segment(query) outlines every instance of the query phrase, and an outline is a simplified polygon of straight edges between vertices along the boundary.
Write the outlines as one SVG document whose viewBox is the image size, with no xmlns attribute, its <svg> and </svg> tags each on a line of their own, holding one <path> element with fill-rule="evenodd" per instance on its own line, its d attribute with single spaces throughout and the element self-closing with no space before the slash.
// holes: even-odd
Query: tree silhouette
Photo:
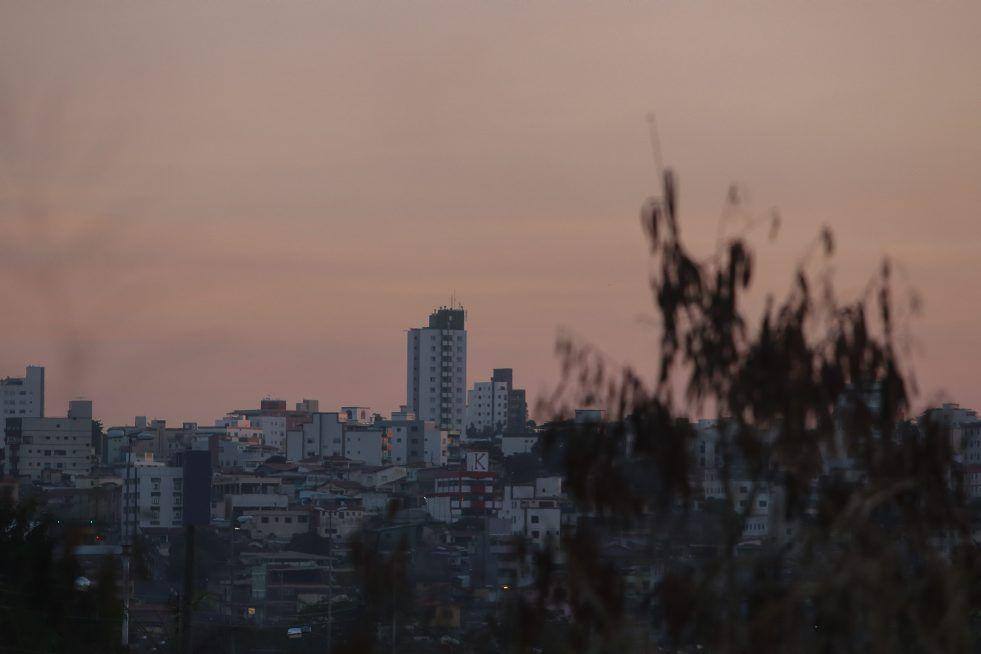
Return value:
<svg viewBox="0 0 981 654">
<path fill-rule="evenodd" d="M 840 302 L 829 278 L 813 271 L 814 262 L 834 256 L 831 230 L 823 230 L 796 270 L 790 290 L 782 300 L 769 297 L 758 321 L 748 317 L 744 304 L 753 281 L 754 255 L 744 235 L 720 239 L 716 254 L 699 261 L 682 241 L 675 176 L 669 170 L 663 176 L 663 197 L 646 201 L 641 212 L 652 261 L 651 289 L 658 321 L 660 347 L 651 383 L 644 380 L 641 367 L 614 367 L 594 347 L 563 337 L 557 347 L 564 377 L 542 409 L 557 417 L 546 431 L 545 456 L 559 464 L 580 514 L 578 528 L 564 535 L 559 547 L 539 553 L 535 592 L 520 600 L 522 614 L 509 645 L 519 652 L 543 647 L 595 651 L 705 650 L 722 652 L 777 651 L 964 651 L 977 642 L 972 620 L 978 608 L 978 558 L 960 474 L 948 434 L 935 422 L 910 416 L 910 376 L 901 363 L 897 319 L 890 264 L 885 260 L 858 299 Z M 564 420 L 576 406 L 607 406 L 610 419 L 596 424 Z M 714 415 L 713 423 L 693 424 L 688 416 Z M 758 509 L 767 516 L 763 527 L 753 518 Z"/>
</svg>

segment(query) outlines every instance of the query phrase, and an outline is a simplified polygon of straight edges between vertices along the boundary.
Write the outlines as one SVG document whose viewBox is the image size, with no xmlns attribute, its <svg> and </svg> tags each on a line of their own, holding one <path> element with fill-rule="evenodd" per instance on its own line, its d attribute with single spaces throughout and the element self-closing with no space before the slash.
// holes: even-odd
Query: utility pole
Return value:
<svg viewBox="0 0 981 654">
<path fill-rule="evenodd" d="M 229 534 L 228 578 L 227 599 L 227 622 L 230 626 L 233 622 L 233 598 L 234 576 L 234 546 L 236 527 L 234 522 L 229 518 Z M 229 638 L 231 653 L 235 654 L 236 650 L 234 629 L 229 629 Z"/>
<path fill-rule="evenodd" d="M 121 645 L 124 651 L 128 650 L 129 644 L 129 632 L 130 576 L 130 547 L 125 544 L 121 547 L 123 551 L 122 562 L 123 590 L 123 604 L 121 634 Z"/>
<path fill-rule="evenodd" d="M 396 654 L 396 629 L 397 625 L 396 620 L 396 580 L 397 582 L 396 573 L 396 562 L 393 553 L 393 562 L 392 569 L 393 573 L 392 588 L 393 616 L 392 614 L 392 654 Z"/>
<path fill-rule="evenodd" d="M 180 654 L 191 654 L 193 625 L 192 614 L 192 600 L 195 588 L 196 525 L 207 527 L 210 522 L 210 500 L 213 477 L 211 466 L 211 454 L 205 450 L 186 449 L 183 454 L 183 480 L 182 495 L 185 500 L 182 515 L 185 537 L 185 550 L 183 591 L 180 604 Z"/>
<path fill-rule="evenodd" d="M 131 590 L 132 583 L 130 577 L 131 571 L 132 541 L 130 529 L 130 504 L 133 493 L 130 482 L 133 452 L 133 433 L 127 437 L 125 426 L 123 429 L 123 435 L 128 441 L 128 445 L 125 488 L 123 500 L 123 518 L 121 538 L 122 542 L 123 588 L 123 612 L 121 630 L 121 645 L 124 651 L 129 649 L 129 629 Z"/>
<path fill-rule="evenodd" d="M 328 514 L 328 538 L 329 542 L 328 557 L 328 622 L 327 645 L 327 654 L 332 654 L 332 615 L 333 593 L 333 545 L 332 522 L 332 512 Z"/>
<path fill-rule="evenodd" d="M 231 624 L 233 615 L 232 601 L 233 597 L 234 567 L 234 543 L 236 527 L 233 520 L 229 518 L 229 543 L 228 566 L 228 573 L 226 599 L 228 613 L 227 618 L 229 624 Z"/>
<path fill-rule="evenodd" d="M 191 601 L 194 589 L 195 535 L 195 525 L 188 523 L 185 527 L 185 552 L 183 590 L 180 607 L 180 654 L 191 654 L 192 633 L 191 624 L 191 616 L 192 612 Z"/>
</svg>

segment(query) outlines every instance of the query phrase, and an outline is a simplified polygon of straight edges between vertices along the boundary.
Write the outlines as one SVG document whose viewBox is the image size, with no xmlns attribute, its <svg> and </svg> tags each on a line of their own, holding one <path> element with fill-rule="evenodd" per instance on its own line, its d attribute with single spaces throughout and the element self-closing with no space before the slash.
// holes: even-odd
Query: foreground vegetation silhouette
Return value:
<svg viewBox="0 0 981 654">
<path fill-rule="evenodd" d="M 813 271 L 815 264 L 834 255 L 832 232 L 824 230 L 796 270 L 789 293 L 781 301 L 769 296 L 758 322 L 748 318 L 745 301 L 754 280 L 754 256 L 744 235 L 721 240 L 715 256 L 699 261 L 683 242 L 676 179 L 669 170 L 663 176 L 663 197 L 646 202 L 641 213 L 652 260 L 651 286 L 658 323 L 660 348 L 652 382 L 644 382 L 645 365 L 614 367 L 596 348 L 565 337 L 558 344 L 564 381 L 542 408 L 561 418 L 579 406 L 607 406 L 608 421 L 583 424 L 557 419 L 547 432 L 546 455 L 561 473 L 581 515 L 578 527 L 537 558 L 535 592 L 519 600 L 498 643 L 515 651 L 946 652 L 973 650 L 977 644 L 978 552 L 971 533 L 976 513 L 969 504 L 949 432 L 929 415 L 911 416 L 911 376 L 900 360 L 898 313 L 916 309 L 915 300 L 895 302 L 889 261 L 884 262 L 859 298 L 841 303 L 828 276 Z M 636 566 L 628 570 L 604 555 L 604 544 L 625 540 L 641 546 L 653 569 L 648 588 L 631 588 Z M 690 416 L 715 415 L 715 464 L 705 464 Z M 756 497 L 767 497 L 777 532 L 754 538 L 748 524 Z M 706 500 L 710 483 L 717 492 Z"/>
</svg>

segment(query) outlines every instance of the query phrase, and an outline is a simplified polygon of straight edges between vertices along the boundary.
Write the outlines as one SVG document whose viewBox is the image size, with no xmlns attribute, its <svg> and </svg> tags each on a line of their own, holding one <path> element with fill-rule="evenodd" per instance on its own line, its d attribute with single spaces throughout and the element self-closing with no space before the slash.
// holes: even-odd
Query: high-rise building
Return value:
<svg viewBox="0 0 981 654">
<path fill-rule="evenodd" d="M 0 379 L 0 448 L 4 447 L 4 436 L 7 417 L 30 418 L 37 418 L 44 417 L 44 394 L 45 386 L 44 379 L 45 369 L 40 366 L 27 366 L 25 377 L 9 377 Z"/>
<path fill-rule="evenodd" d="M 492 383 L 507 383 L 507 406 L 505 413 L 504 430 L 508 432 L 522 432 L 526 430 L 528 417 L 526 391 L 514 387 L 513 378 L 513 370 L 509 368 L 494 368 L 492 376 Z"/>
<path fill-rule="evenodd" d="M 463 427 L 464 419 L 467 364 L 467 333 L 465 329 L 465 311 L 461 308 L 440 307 L 430 315 L 428 327 L 410 329 L 407 334 L 407 406 L 421 420 L 434 421 L 439 429 L 459 432 Z"/>
<path fill-rule="evenodd" d="M 513 385 L 513 370 L 509 368 L 498 368 L 493 370 L 491 381 L 485 382 L 475 382 L 467 397 L 465 432 L 469 437 L 507 432 L 521 432 L 525 430 L 527 421 L 527 406 L 524 389 L 516 389 Z"/>
<path fill-rule="evenodd" d="M 507 422 L 509 393 L 508 383 L 504 381 L 493 381 L 475 382 L 467 394 L 467 402 L 465 428 L 466 435 L 470 437 L 489 436 L 504 430 Z"/>
<path fill-rule="evenodd" d="M 528 409 L 525 389 L 516 389 L 512 388 L 509 392 L 507 432 L 525 432 L 528 427 Z"/>
</svg>

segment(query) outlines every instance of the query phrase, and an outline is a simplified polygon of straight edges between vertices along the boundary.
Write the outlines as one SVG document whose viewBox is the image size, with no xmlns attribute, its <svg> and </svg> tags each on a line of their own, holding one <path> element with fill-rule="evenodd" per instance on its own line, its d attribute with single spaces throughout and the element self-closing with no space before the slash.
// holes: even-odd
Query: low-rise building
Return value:
<svg viewBox="0 0 981 654">
<path fill-rule="evenodd" d="M 437 470 L 434 479 L 434 495 L 424 497 L 425 509 L 433 519 L 451 524 L 465 517 L 496 516 L 502 505 L 500 494 L 495 490 L 496 473 L 489 471 L 470 471 L 462 470 Z"/>
<path fill-rule="evenodd" d="M 68 416 L 47 418 L 37 417 L 8 417 L 6 421 L 6 468 L 11 475 L 40 482 L 46 470 L 62 475 L 70 480 L 77 476 L 89 475 L 95 462 L 95 450 L 93 443 L 92 405 L 90 401 L 74 400 L 70 402 Z"/>
<path fill-rule="evenodd" d="M 211 510 L 213 520 L 229 520 L 254 511 L 269 509 L 287 509 L 290 497 L 279 492 L 283 481 L 277 477 L 262 477 L 254 475 L 220 474 L 215 476 L 212 483 Z"/>
<path fill-rule="evenodd" d="M 387 446 L 387 440 L 385 430 L 378 428 L 368 428 L 356 426 L 346 426 L 343 430 L 344 450 L 340 453 L 345 457 L 354 461 L 360 461 L 371 466 L 381 466 L 385 457 Z"/>
<path fill-rule="evenodd" d="M 540 546 L 551 540 L 557 540 L 560 535 L 562 518 L 561 502 L 562 498 L 562 478 L 555 476 L 537 478 L 531 482 L 505 484 L 499 517 L 510 525 L 512 533 L 521 535 Z"/>
<path fill-rule="evenodd" d="M 350 476 L 351 480 L 356 481 L 366 488 L 372 489 L 391 484 L 395 482 L 406 478 L 407 474 L 407 469 L 403 466 L 367 466 L 356 471 L 353 471 Z"/>
<path fill-rule="evenodd" d="M 310 421 L 304 424 L 298 429 L 289 430 L 286 437 L 287 443 L 286 454 L 287 460 L 295 462 L 312 458 L 324 458 L 332 456 L 344 456 L 344 421 L 338 412 L 315 412 L 310 414 Z"/>
<path fill-rule="evenodd" d="M 318 501 L 314 509 L 317 518 L 316 527 L 318 535 L 335 540 L 346 541 L 353 535 L 362 528 L 364 520 L 364 508 L 360 498 L 333 498 L 335 499 Z"/>
<path fill-rule="evenodd" d="M 295 535 L 309 532 L 311 528 L 311 510 L 307 508 L 296 508 L 294 509 L 265 509 L 251 512 L 243 511 L 241 516 L 252 518 L 244 522 L 251 538 L 257 540 L 269 540 L 281 542 L 289 542 Z"/>
</svg>

